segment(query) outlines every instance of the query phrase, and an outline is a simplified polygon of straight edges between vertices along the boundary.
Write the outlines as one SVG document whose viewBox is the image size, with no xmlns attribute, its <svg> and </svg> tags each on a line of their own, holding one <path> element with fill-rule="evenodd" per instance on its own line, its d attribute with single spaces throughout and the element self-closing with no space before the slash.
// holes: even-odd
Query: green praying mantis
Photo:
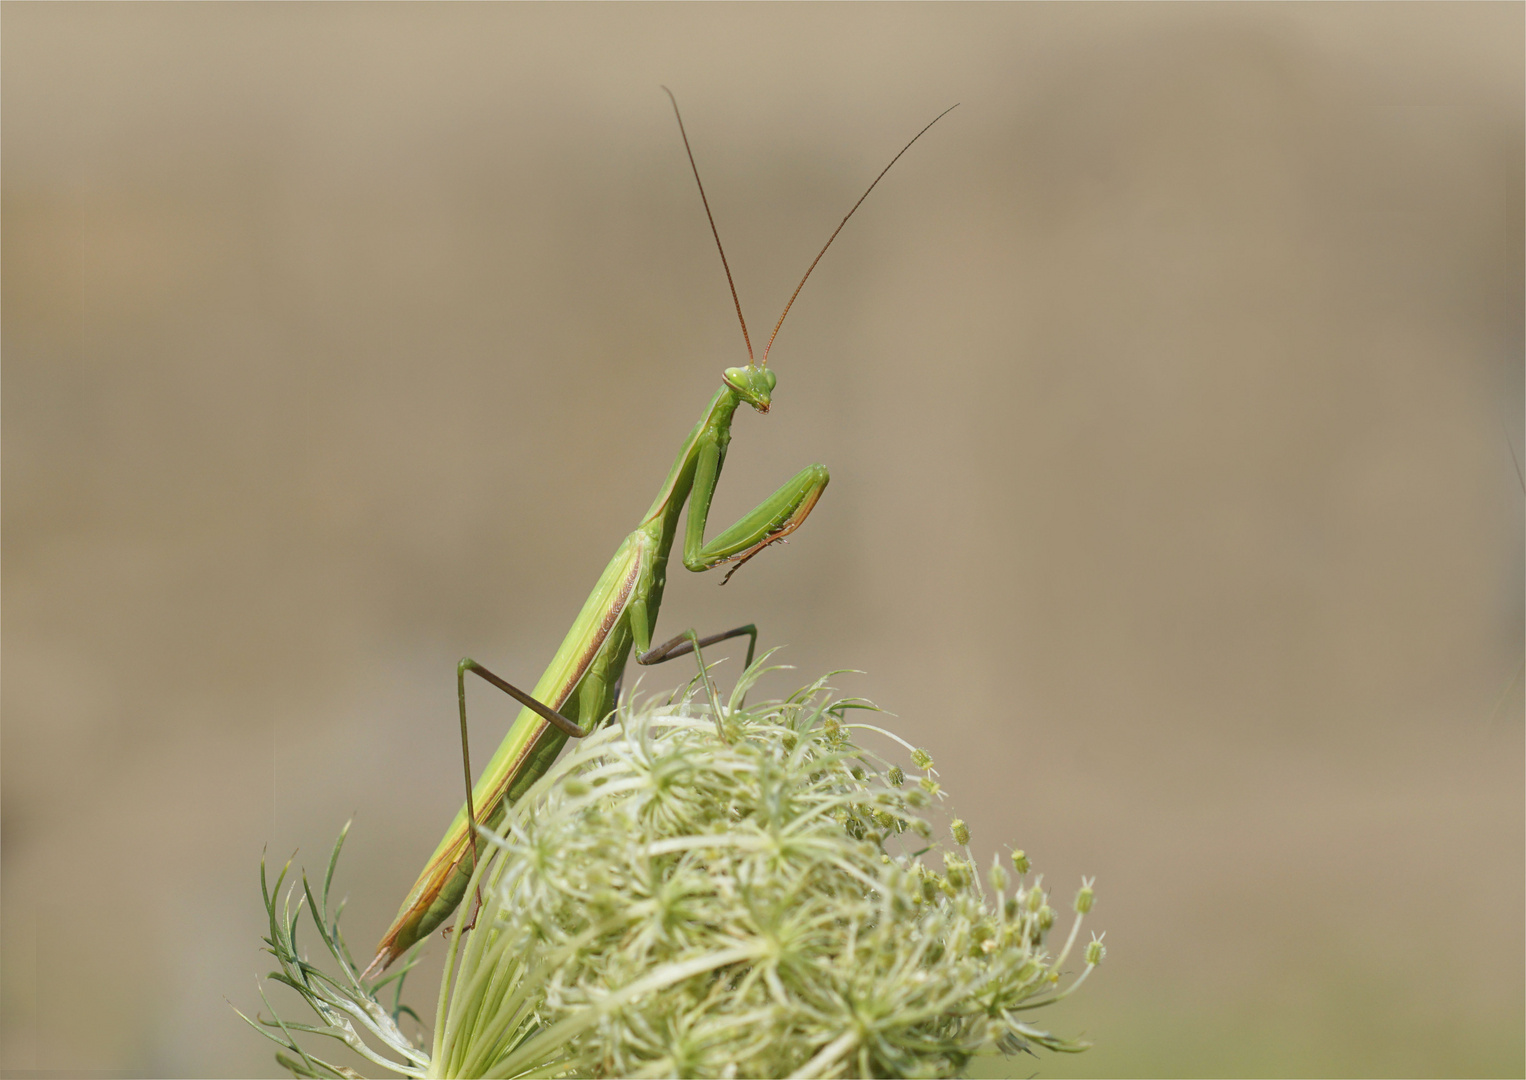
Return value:
<svg viewBox="0 0 1526 1080">
<path fill-rule="evenodd" d="M 699 660 L 702 680 L 714 699 L 699 649 L 729 639 L 748 636 L 747 665 L 752 662 L 758 630 L 752 624 L 701 639 L 692 629 L 654 648 L 651 637 L 665 586 L 667 563 L 685 501 L 689 506 L 682 556 L 684 566 L 695 573 L 732 563 L 722 585 L 746 562 L 802 525 L 830 481 L 827 468 L 816 463 L 803 469 L 749 513 L 707 543 L 705 535 L 710 504 L 726 456 L 734 413 L 744 403 L 762 414 L 769 411 L 777 377 L 766 361 L 780 327 L 812 271 L 850 218 L 896 161 L 948 110 L 944 110 L 901 149 L 848 212 L 811 263 L 776 324 L 760 359 L 755 360 L 736 291 L 675 98 L 668 92 L 732 294 L 748 353 L 746 366 L 725 368 L 722 385 L 684 442 L 656 498 L 638 526 L 620 544 L 544 674 L 528 694 L 466 657 L 458 664 L 457 677 L 467 799 L 398 911 L 364 977 L 382 970 L 443 923 L 463 900 L 478 856 L 478 827 L 497 825 L 504 813 L 551 765 L 567 740 L 588 734 L 614 710 L 624 666 L 633 650 L 638 664 L 651 665 L 693 652 Z M 466 744 L 466 674 L 476 674 L 524 706 L 474 787 Z"/>
</svg>

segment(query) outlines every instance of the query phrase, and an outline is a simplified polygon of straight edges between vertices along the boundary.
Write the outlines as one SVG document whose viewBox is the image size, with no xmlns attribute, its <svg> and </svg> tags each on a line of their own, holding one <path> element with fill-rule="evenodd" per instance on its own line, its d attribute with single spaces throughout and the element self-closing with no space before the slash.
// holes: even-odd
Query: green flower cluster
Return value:
<svg viewBox="0 0 1526 1080">
<path fill-rule="evenodd" d="M 499 830 L 483 834 L 483 856 L 462 911 L 471 928 L 452 937 L 429 1053 L 406 1038 L 375 994 L 401 974 L 362 986 L 328 907 L 329 873 L 316 897 L 306 882 L 295 912 L 278 913 L 273 889 L 265 892 L 279 980 L 299 991 L 319 1015 L 319 1027 L 261 1018 L 258 1024 L 288 1051 L 277 1058 L 299 1076 L 358 1075 L 302 1050 L 294 1035 L 305 1032 L 338 1038 L 369 1060 L 410 1076 L 951 1076 L 980 1051 L 1083 1050 L 1028 1023 L 1026 1013 L 1070 994 L 1104 957 L 1100 938 L 1080 951 L 1077 976 L 1060 986 L 1094 895 L 1084 881 L 1065 942 L 1053 956 L 1046 945 L 1057 915 L 1022 851 L 980 875 L 968 850 L 969 828 L 955 817 L 940 831 L 931 824 L 943 795 L 930 757 L 877 726 L 847 720 L 862 701 L 834 699 L 823 679 L 784 700 L 742 708 L 740 698 L 765 669 L 760 661 L 721 709 L 705 679 L 707 706 L 669 700 L 627 710 L 574 746 L 511 810 Z M 299 957 L 294 935 L 304 901 L 341 974 L 335 979 Z M 899 765 L 858 745 L 868 735 L 907 752 Z"/>
<path fill-rule="evenodd" d="M 941 852 L 941 873 L 928 865 L 931 807 L 940 793 L 925 752 L 909 754 L 921 776 L 907 789 L 902 769 L 855 744 L 860 732 L 883 729 L 846 722 L 847 711 L 864 703 L 833 700 L 822 680 L 782 702 L 724 710 L 667 705 L 626 714 L 580 743 L 509 813 L 479 877 L 483 906 L 473 931 L 452 948 L 430 1072 L 439 1076 L 512 1076 L 531 1071 L 603 1076 L 954 1076 L 981 1048 L 1082 1050 L 1030 1025 L 1024 1014 L 1067 993 L 1102 959 L 1100 942 L 1087 950 L 1080 977 L 1062 992 L 1058 984 L 1081 922 L 1079 911 L 1058 957 L 1045 951 L 1055 914 L 1040 883 L 1012 888 L 1007 871 L 994 864 L 983 884 L 967 851 L 968 828 L 956 818 L 949 828 L 959 848 Z"/>
</svg>

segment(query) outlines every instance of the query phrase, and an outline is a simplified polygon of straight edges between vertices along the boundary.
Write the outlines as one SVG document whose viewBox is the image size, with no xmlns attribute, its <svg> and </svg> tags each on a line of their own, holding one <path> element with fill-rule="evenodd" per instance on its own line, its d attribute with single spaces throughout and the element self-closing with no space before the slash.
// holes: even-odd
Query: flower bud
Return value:
<svg viewBox="0 0 1526 1080">
<path fill-rule="evenodd" d="M 995 892 L 999 894 L 1004 893 L 1010 882 L 1009 878 L 1005 870 L 998 864 L 993 862 L 989 874 L 989 880 Z"/>
<path fill-rule="evenodd" d="M 905 775 L 902 769 L 898 766 L 892 766 L 889 771 L 887 780 L 892 787 L 900 788 L 903 784 L 905 779 Z"/>
<path fill-rule="evenodd" d="M 562 787 L 565 794 L 572 798 L 578 798 L 587 794 L 591 789 L 587 781 L 577 776 L 567 776 L 562 783 Z"/>
<path fill-rule="evenodd" d="M 930 795 L 936 796 L 941 790 L 941 786 L 929 777 L 922 777 L 919 781 L 919 786 Z"/>
<path fill-rule="evenodd" d="M 1085 959 L 1087 964 L 1093 966 L 1098 965 L 1107 953 L 1101 937 L 1095 937 L 1088 944 L 1085 951 Z"/>
<path fill-rule="evenodd" d="M 962 889 L 970 885 L 970 874 L 967 866 L 961 859 L 947 854 L 945 858 L 946 874 L 949 884 L 955 889 Z"/>
<path fill-rule="evenodd" d="M 1083 885 L 1075 899 L 1075 910 L 1078 914 L 1085 915 L 1091 911 L 1094 900 L 1094 893 L 1092 887 L 1092 883 L 1095 879 L 1090 880 L 1083 878 Z"/>
<path fill-rule="evenodd" d="M 1040 929 L 1046 932 L 1053 927 L 1055 920 L 1055 911 L 1049 905 L 1045 904 L 1039 910 L 1037 914 L 1037 919 Z"/>
<path fill-rule="evenodd" d="M 911 756 L 913 763 L 920 769 L 927 770 L 933 767 L 933 760 L 925 750 L 919 749 L 913 749 Z"/>
<path fill-rule="evenodd" d="M 1031 864 L 1022 849 L 1016 849 L 1011 854 L 1011 860 L 1016 871 L 1020 875 L 1025 874 L 1031 869 Z"/>
<path fill-rule="evenodd" d="M 963 846 L 967 846 L 970 841 L 970 832 L 966 823 L 962 819 L 956 818 L 951 821 L 951 831 L 956 844 Z"/>
</svg>

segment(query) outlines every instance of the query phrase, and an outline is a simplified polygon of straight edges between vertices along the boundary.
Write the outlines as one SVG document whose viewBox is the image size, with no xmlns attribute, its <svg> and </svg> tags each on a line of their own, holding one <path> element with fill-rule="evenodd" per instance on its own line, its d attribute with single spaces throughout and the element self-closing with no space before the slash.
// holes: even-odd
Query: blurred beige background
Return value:
<svg viewBox="0 0 1526 1080">
<path fill-rule="evenodd" d="M 345 819 L 356 817 L 340 879 L 357 950 L 375 940 L 460 799 L 452 666 L 463 653 L 533 682 L 618 541 L 633 525 L 742 342 L 662 85 L 679 95 L 755 337 L 764 334 L 817 247 L 882 164 L 939 109 L 961 102 L 890 174 L 818 269 L 779 339 L 774 413 L 740 416 L 714 519 L 726 524 L 806 462 L 828 463 L 834 482 L 806 528 L 718 588 L 718 574 L 674 579 L 658 630 L 757 622 L 804 678 L 836 666 L 934 755 L 982 853 L 1020 844 L 1064 897 L 1094 873 L 1111 956 L 1095 980 L 1045 1022 L 1098 1043 L 1088 1055 L 989 1064 L 1024 1076 L 1523 1073 L 1522 486 L 1511 457 L 1521 449 L 1523 9 L 1518 5 L 549 6 L 9 5 L 3 7 L 3 1052 L 6 1076 L 274 1074 L 271 1052 L 228 1008 L 257 1008 L 260 849 L 318 866 Z M 511 711 L 480 695 L 478 754 L 494 746 Z"/>
</svg>

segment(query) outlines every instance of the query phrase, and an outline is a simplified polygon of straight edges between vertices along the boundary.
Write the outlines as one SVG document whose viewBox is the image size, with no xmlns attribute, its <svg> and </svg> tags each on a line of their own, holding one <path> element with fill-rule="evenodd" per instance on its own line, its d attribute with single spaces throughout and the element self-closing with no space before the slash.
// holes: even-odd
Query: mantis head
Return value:
<svg viewBox="0 0 1526 1080">
<path fill-rule="evenodd" d="M 776 374 L 766 366 L 750 364 L 745 367 L 734 367 L 726 369 L 723 376 L 727 385 L 737 392 L 740 398 L 759 412 L 768 413 L 771 402 L 771 393 L 776 384 Z"/>
</svg>

